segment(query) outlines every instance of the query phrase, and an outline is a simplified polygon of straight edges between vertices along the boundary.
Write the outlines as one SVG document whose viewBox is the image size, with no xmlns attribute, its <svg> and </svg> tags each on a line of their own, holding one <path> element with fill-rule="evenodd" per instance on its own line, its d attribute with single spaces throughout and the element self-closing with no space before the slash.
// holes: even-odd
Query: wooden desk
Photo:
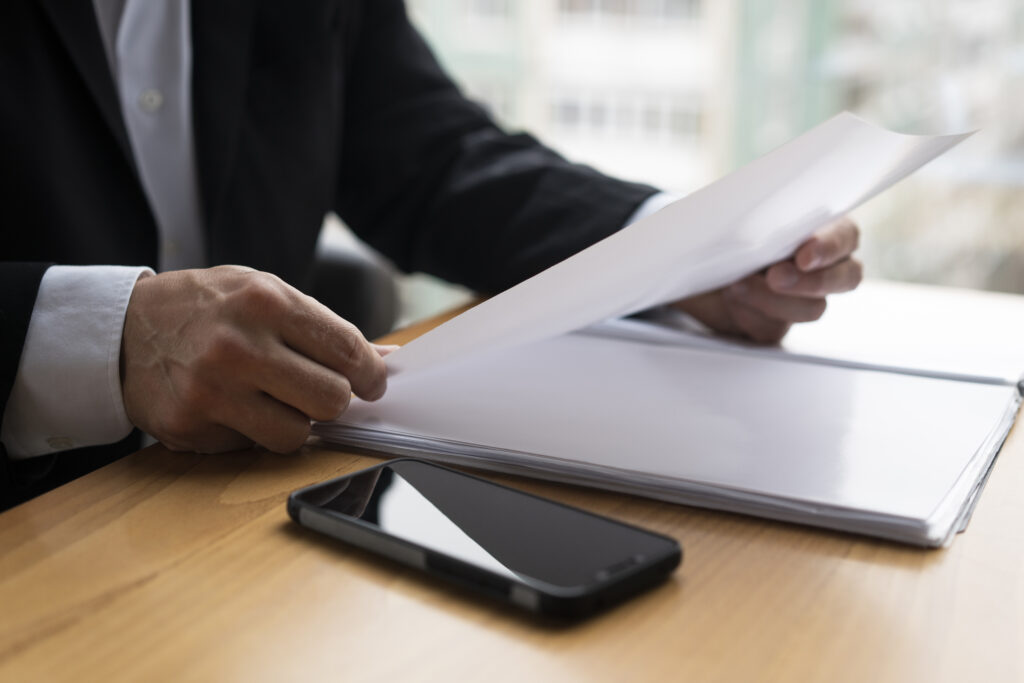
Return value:
<svg viewBox="0 0 1024 683">
<path fill-rule="evenodd" d="M 514 485 L 676 536 L 685 545 L 685 562 L 668 584 L 589 622 L 569 628 L 538 624 L 513 611 L 421 579 L 413 572 L 301 530 L 287 519 L 284 500 L 294 488 L 370 465 L 379 460 L 312 445 L 289 457 L 253 452 L 216 456 L 182 455 L 154 446 L 0 516 L 0 681 L 206 680 L 210 681 L 409 680 L 980 681 L 1024 681 L 1024 439 L 1018 431 L 1010 436 L 968 530 L 948 550 L 924 551 L 861 538 L 594 491 L 515 479 Z M 422 325 L 391 338 L 403 342 L 428 328 Z"/>
</svg>

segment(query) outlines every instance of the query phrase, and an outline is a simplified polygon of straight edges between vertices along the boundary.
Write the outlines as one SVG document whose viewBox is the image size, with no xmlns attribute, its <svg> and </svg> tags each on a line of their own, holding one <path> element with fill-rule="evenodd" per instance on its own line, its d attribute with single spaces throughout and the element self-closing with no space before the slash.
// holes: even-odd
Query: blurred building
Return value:
<svg viewBox="0 0 1024 683">
<path fill-rule="evenodd" d="M 624 177 L 655 183 L 670 190 L 685 191 L 704 184 L 720 164 L 717 156 L 728 133 L 722 126 L 729 108 L 716 84 L 722 59 L 722 43 L 709 27 L 727 24 L 699 0 L 619 0 L 615 2 L 584 0 L 555 0 L 540 2 L 516 2 L 512 0 L 417 0 L 411 3 L 415 15 L 440 57 L 470 95 L 486 104 L 500 121 L 511 128 L 530 130 L 574 160 L 590 163 Z"/>
<path fill-rule="evenodd" d="M 694 190 L 846 108 L 880 125 L 908 132 L 954 132 L 980 127 L 981 133 L 856 213 L 866 233 L 863 253 L 870 275 L 1024 292 L 1024 99 L 1015 93 L 1024 92 L 1024 0 L 531 0 L 409 0 L 410 10 L 441 59 L 469 95 L 485 104 L 506 128 L 529 130 L 571 158 L 588 163 L 610 173 L 683 193 Z"/>
<path fill-rule="evenodd" d="M 870 220 L 869 245 L 865 254 L 875 271 L 890 277 L 1024 293 L 1024 101 L 1018 93 L 1024 92 L 1024 4 L 1017 0 L 948 0 L 925 2 L 890 0 L 883 2 L 837 2 L 835 29 L 822 69 L 834 85 L 835 108 L 847 108 L 881 124 L 913 132 L 980 130 L 975 136 L 898 187 L 870 204 L 863 222 Z"/>
</svg>

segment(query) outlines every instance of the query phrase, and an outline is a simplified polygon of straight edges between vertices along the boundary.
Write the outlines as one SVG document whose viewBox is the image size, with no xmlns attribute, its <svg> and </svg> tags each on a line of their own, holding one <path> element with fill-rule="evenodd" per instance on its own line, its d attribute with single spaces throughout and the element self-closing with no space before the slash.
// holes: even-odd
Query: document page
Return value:
<svg viewBox="0 0 1024 683">
<path fill-rule="evenodd" d="M 407 375 L 506 348 L 572 331 L 601 320 L 627 314 L 722 286 L 790 255 L 812 233 L 882 191 L 970 135 L 908 136 L 879 128 L 845 112 L 731 174 L 624 229 L 425 334 L 386 358 L 391 375 Z"/>
<path fill-rule="evenodd" d="M 906 283 L 866 282 L 856 291 L 832 298 L 822 319 L 810 325 L 795 326 L 786 337 L 782 347 L 789 353 L 838 359 L 854 363 L 941 376 L 972 377 L 980 381 L 1017 383 L 1024 368 L 1024 300 L 1019 296 Z"/>
<path fill-rule="evenodd" d="M 780 346 L 766 346 L 713 334 L 684 314 L 665 307 L 643 318 L 612 319 L 593 324 L 583 330 L 594 335 L 635 340 L 656 344 L 725 349 L 740 354 L 767 357 L 783 354 L 791 359 L 997 384 L 1017 384 L 1024 370 L 1024 298 L 1013 295 L 917 284 L 868 280 L 852 292 L 830 298 L 824 317 L 812 324 L 795 325 Z"/>
<path fill-rule="evenodd" d="M 635 483 L 646 495 L 705 490 L 705 502 L 680 496 L 679 501 L 740 510 L 737 500 L 759 500 L 764 509 L 752 513 L 775 517 L 783 509 L 800 512 L 799 521 L 837 525 L 836 520 L 877 517 L 922 526 L 938 511 L 955 487 L 974 485 L 977 475 L 962 476 L 992 454 L 991 439 L 1015 405 L 1016 388 L 794 362 L 781 358 L 752 358 L 714 350 L 654 345 L 580 334 L 568 334 L 474 358 L 438 374 L 416 375 L 390 390 L 386 399 L 372 404 L 357 400 L 335 424 L 318 426 L 318 433 L 331 440 L 347 434 L 380 435 L 379 446 L 424 443 L 430 453 L 479 453 L 483 467 L 504 462 L 531 467 L 540 476 L 555 469 L 591 474 L 607 484 Z M 962 504 L 963 493 L 947 513 L 947 527 Z"/>
</svg>

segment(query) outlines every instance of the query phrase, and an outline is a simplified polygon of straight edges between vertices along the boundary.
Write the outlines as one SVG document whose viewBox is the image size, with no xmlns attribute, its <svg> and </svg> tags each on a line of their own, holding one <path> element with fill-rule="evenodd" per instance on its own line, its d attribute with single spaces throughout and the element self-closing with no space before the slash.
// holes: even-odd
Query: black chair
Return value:
<svg viewBox="0 0 1024 683">
<path fill-rule="evenodd" d="M 340 316 L 357 326 L 367 339 L 373 339 L 387 333 L 393 329 L 399 313 L 399 299 L 394 270 L 380 259 L 371 254 L 333 240 L 323 239 L 318 244 L 315 261 L 303 288 L 305 292 L 330 308 Z"/>
</svg>

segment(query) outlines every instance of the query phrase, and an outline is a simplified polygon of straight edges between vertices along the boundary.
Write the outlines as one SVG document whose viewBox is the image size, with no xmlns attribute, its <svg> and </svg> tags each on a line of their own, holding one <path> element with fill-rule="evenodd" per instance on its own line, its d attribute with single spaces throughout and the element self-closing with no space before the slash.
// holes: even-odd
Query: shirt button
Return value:
<svg viewBox="0 0 1024 683">
<path fill-rule="evenodd" d="M 148 89 L 141 92 L 138 100 L 138 104 L 141 110 L 145 112 L 152 113 L 158 111 L 162 106 L 164 99 L 161 91 L 157 89 Z"/>
<path fill-rule="evenodd" d="M 52 449 L 60 451 L 74 448 L 75 444 L 72 438 L 61 436 L 56 437 L 51 437 L 47 439 L 47 443 Z"/>
</svg>

